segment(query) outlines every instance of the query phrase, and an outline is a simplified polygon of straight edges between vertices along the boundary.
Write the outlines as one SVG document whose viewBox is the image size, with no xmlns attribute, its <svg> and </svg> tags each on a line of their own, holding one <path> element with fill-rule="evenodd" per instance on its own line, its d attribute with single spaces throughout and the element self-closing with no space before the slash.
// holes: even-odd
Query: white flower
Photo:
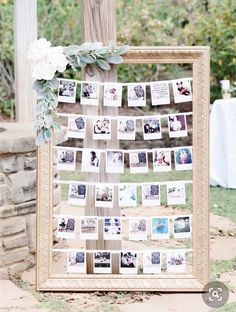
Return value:
<svg viewBox="0 0 236 312">
<path fill-rule="evenodd" d="M 47 53 L 47 61 L 56 68 L 57 71 L 61 72 L 65 71 L 66 67 L 68 63 L 68 62 L 65 55 L 63 53 L 63 48 L 59 46 L 60 47 L 50 47 Z"/>
<path fill-rule="evenodd" d="M 35 41 L 30 44 L 28 51 L 28 59 L 32 61 L 32 62 L 36 62 L 41 60 L 45 58 L 49 49 L 51 45 L 51 42 L 46 40 L 45 38 L 41 38 L 41 39 Z"/>
<path fill-rule="evenodd" d="M 32 67 L 32 75 L 33 81 L 37 80 L 41 80 L 41 79 L 45 80 L 49 80 L 53 79 L 56 69 L 53 65 L 48 62 L 43 60 L 44 61 L 39 61 L 39 62 L 34 64 Z"/>
</svg>

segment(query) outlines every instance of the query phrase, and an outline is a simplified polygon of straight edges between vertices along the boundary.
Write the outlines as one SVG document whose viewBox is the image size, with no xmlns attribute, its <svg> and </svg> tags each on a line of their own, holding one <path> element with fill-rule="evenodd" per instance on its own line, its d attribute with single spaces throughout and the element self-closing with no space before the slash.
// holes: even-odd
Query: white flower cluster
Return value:
<svg viewBox="0 0 236 312">
<path fill-rule="evenodd" d="M 56 47 L 51 47 L 51 42 L 46 40 L 45 38 L 41 38 L 41 39 L 34 41 L 30 46 L 28 50 L 28 58 L 32 64 L 32 77 L 33 81 L 38 80 L 49 80 L 53 79 L 56 71 L 62 72 L 65 71 L 68 61 L 66 57 L 63 53 L 63 47 L 60 46 Z"/>
</svg>

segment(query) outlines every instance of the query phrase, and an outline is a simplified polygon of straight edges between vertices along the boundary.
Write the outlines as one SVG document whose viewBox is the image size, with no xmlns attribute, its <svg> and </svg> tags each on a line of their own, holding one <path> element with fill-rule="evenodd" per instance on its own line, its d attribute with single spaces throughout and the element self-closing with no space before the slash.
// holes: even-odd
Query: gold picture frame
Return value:
<svg viewBox="0 0 236 312">
<path fill-rule="evenodd" d="M 102 274 L 84 274 L 60 275 L 52 273 L 53 224 L 52 220 L 53 190 L 52 182 L 53 178 L 53 142 L 49 142 L 39 147 L 37 154 L 37 255 L 36 289 L 40 291 L 134 291 L 185 292 L 201 292 L 206 284 L 209 280 L 209 102 L 209 66 L 209 47 L 132 47 L 128 53 L 124 55 L 125 64 L 145 64 L 168 63 L 181 64 L 185 63 L 192 64 L 193 72 L 193 146 L 194 152 L 193 175 L 193 216 L 192 220 L 193 234 L 193 270 L 192 274 L 182 276 L 174 274 L 165 276 L 160 274 L 154 275 Z"/>
</svg>

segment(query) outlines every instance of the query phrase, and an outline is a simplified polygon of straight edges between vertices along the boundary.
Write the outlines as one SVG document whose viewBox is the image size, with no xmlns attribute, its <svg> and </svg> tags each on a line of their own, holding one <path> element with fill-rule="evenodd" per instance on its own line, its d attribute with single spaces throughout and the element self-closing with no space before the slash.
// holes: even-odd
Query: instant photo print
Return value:
<svg viewBox="0 0 236 312">
<path fill-rule="evenodd" d="M 132 240 L 147 240 L 147 219 L 145 218 L 140 218 L 136 217 L 132 218 L 130 216 L 129 221 L 129 239 Z"/>
<path fill-rule="evenodd" d="M 99 101 L 99 84 L 95 82 L 83 82 L 81 85 L 81 90 L 80 101 L 81 105 L 92 105 L 97 106 Z"/>
<path fill-rule="evenodd" d="M 192 148 L 188 147 L 182 147 L 184 148 L 175 149 L 174 153 L 175 159 L 175 169 L 178 170 L 192 170 Z"/>
<path fill-rule="evenodd" d="M 169 82 L 167 81 L 161 81 L 159 82 L 154 82 L 150 84 L 151 92 L 152 105 L 154 106 L 159 105 L 163 105 L 170 104 L 170 99 L 169 86 Z"/>
<path fill-rule="evenodd" d="M 169 115 L 168 119 L 169 137 L 171 138 L 184 137 L 188 135 L 187 130 L 186 115 L 182 114 L 178 114 L 180 115 Z"/>
<path fill-rule="evenodd" d="M 169 217 L 162 216 L 158 217 L 160 216 L 156 217 L 152 217 L 151 222 L 151 237 L 153 240 L 168 239 L 169 239 L 170 235 Z"/>
<path fill-rule="evenodd" d="M 167 172 L 172 170 L 171 165 L 171 151 L 168 149 L 154 149 L 153 152 L 153 171 L 156 172 Z"/>
<path fill-rule="evenodd" d="M 76 156 L 76 150 L 68 148 L 61 147 L 57 149 L 57 169 L 60 170 L 73 171 L 75 170 L 76 162 L 75 164 Z"/>
<path fill-rule="evenodd" d="M 136 130 L 136 121 L 134 118 L 130 117 L 131 118 L 118 118 L 117 123 L 117 139 L 120 140 L 135 140 Z"/>
<path fill-rule="evenodd" d="M 109 118 L 94 118 L 93 123 L 93 139 L 96 140 L 110 140 L 111 138 L 111 119 Z"/>
<path fill-rule="evenodd" d="M 68 119 L 67 134 L 68 138 L 77 138 L 84 139 L 85 137 L 86 122 L 86 118 L 81 116 L 69 116 Z"/>
<path fill-rule="evenodd" d="M 175 181 L 177 182 L 167 182 L 167 201 L 168 205 L 184 204 L 186 203 L 185 188 L 185 183 L 180 181 Z"/>
<path fill-rule="evenodd" d="M 103 105 L 106 106 L 121 107 L 122 101 L 122 84 L 116 83 L 105 83 L 104 86 L 104 94 Z"/>
<path fill-rule="evenodd" d="M 161 122 L 160 118 L 155 117 L 150 117 L 148 118 L 144 118 L 142 119 L 143 133 L 144 140 L 148 140 L 161 139 L 162 137 L 161 126 Z"/>
<path fill-rule="evenodd" d="M 185 272 L 185 253 L 184 251 L 176 250 L 174 251 L 168 251 L 166 252 L 167 260 L 167 271 L 168 273 L 172 273 L 181 272 L 181 273 Z"/>
<path fill-rule="evenodd" d="M 124 173 L 124 152 L 121 150 L 107 150 L 106 153 L 106 172 L 109 173 Z"/>
<path fill-rule="evenodd" d="M 86 172 L 92 172 L 99 173 L 100 167 L 100 151 L 95 149 L 84 149 L 82 153 L 82 162 L 81 171 Z"/>
<path fill-rule="evenodd" d="M 87 189 L 86 185 L 85 184 L 81 184 L 71 183 L 69 186 L 69 191 L 68 200 L 69 204 L 73 205 L 84 206 L 86 205 Z"/>
<path fill-rule="evenodd" d="M 76 224 L 76 217 L 72 216 L 65 216 L 61 215 L 57 217 L 58 221 L 57 230 L 57 237 L 60 238 L 74 239 L 75 238 Z"/>
<path fill-rule="evenodd" d="M 70 103 L 75 103 L 76 99 L 76 91 L 77 81 L 75 80 L 59 79 L 58 90 L 58 100 L 59 102 Z"/>
<path fill-rule="evenodd" d="M 128 85 L 128 105 L 129 107 L 134 106 L 146 106 L 146 86 L 143 84 L 136 84 L 132 85 Z"/>
<path fill-rule="evenodd" d="M 137 274 L 137 252 L 133 251 L 122 251 L 120 254 L 120 273 L 123 274 Z"/>
<path fill-rule="evenodd" d="M 176 104 L 179 103 L 187 102 L 192 101 L 192 95 L 190 79 L 189 78 L 185 79 L 187 78 L 183 79 L 172 80 L 172 84 L 174 97 L 174 101 Z"/>
<path fill-rule="evenodd" d="M 112 257 L 111 252 L 105 251 L 107 252 L 102 251 L 98 251 L 93 253 L 93 259 L 94 273 L 112 273 L 112 266 L 111 259 Z"/>
<path fill-rule="evenodd" d="M 129 154 L 130 169 L 130 173 L 147 173 L 148 171 L 148 158 L 147 151 L 145 150 L 139 150 L 135 151 L 130 151 Z"/>
<path fill-rule="evenodd" d="M 136 207 L 137 205 L 137 190 L 135 185 L 125 184 L 120 184 L 119 187 L 119 206 L 122 207 Z"/>
<path fill-rule="evenodd" d="M 142 187 L 142 202 L 143 206 L 160 206 L 160 185 L 158 184 L 143 184 Z"/>
<path fill-rule="evenodd" d="M 103 234 L 105 240 L 121 240 L 122 238 L 122 222 L 120 217 L 104 217 L 104 224 L 103 222 L 104 230 Z"/>
<path fill-rule="evenodd" d="M 179 238 L 191 238 L 191 217 L 189 216 L 175 216 L 177 217 L 173 217 L 173 232 L 174 238 L 178 239 Z"/>
<path fill-rule="evenodd" d="M 98 238 L 98 218 L 96 217 L 80 217 L 80 239 L 89 240 L 97 240 Z"/>
<path fill-rule="evenodd" d="M 146 274 L 152 274 L 161 273 L 161 251 L 147 250 L 143 252 L 143 273 Z"/>
<path fill-rule="evenodd" d="M 68 249 L 67 266 L 67 273 L 86 273 L 86 252 L 82 249 Z"/>
<path fill-rule="evenodd" d="M 113 196 L 114 190 L 112 185 L 106 184 L 99 184 L 95 186 L 95 207 L 112 208 L 113 206 Z"/>
</svg>

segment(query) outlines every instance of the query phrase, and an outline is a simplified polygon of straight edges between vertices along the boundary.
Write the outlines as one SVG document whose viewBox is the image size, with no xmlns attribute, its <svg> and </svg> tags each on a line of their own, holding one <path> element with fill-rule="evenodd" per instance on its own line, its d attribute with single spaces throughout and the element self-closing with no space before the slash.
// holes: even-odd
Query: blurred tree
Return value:
<svg viewBox="0 0 236 312">
<path fill-rule="evenodd" d="M 117 44 L 143 45 L 210 45 L 211 49 L 211 102 L 220 96 L 219 79 L 230 79 L 232 84 L 236 79 L 236 0 L 147 0 L 143 1 L 137 0 L 117 0 Z M 67 45 L 80 42 L 80 0 L 38 0 L 39 37 L 45 37 L 55 45 Z M 13 36 L 12 32 L 13 14 L 13 1 L 7 0 L 0 0 L 0 47 L 1 51 L 0 62 L 0 111 L 7 115 L 11 111 L 14 95 L 13 62 L 12 56 L 13 50 Z M 176 77 L 181 74 L 178 67 L 151 65 L 142 67 L 136 66 L 120 66 L 118 74 L 120 80 L 129 81 L 136 80 L 138 81 Z M 65 77 L 72 77 L 71 71 L 66 71 Z M 185 65 L 183 70 L 188 70 Z"/>
</svg>

